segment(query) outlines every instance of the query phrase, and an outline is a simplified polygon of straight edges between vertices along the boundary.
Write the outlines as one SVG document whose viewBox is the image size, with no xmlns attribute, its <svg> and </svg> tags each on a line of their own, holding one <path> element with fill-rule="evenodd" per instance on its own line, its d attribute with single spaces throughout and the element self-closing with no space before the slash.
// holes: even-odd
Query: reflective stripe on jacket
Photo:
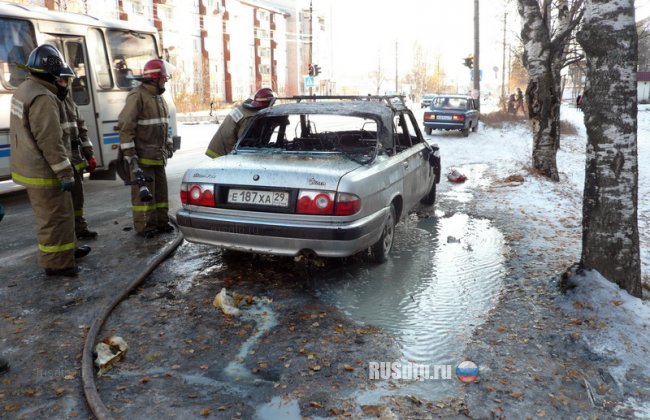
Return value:
<svg viewBox="0 0 650 420">
<path fill-rule="evenodd" d="M 87 133 L 88 131 L 85 122 L 81 116 L 77 107 L 72 98 L 71 92 L 68 92 L 63 103 L 65 111 L 66 122 L 62 126 L 64 138 L 70 143 L 71 153 L 71 162 L 78 172 L 87 167 L 87 163 L 86 159 L 90 159 L 94 155 L 94 151 L 92 143 L 88 138 Z"/>
<path fill-rule="evenodd" d="M 62 126 L 66 121 L 62 102 L 55 96 L 56 88 L 53 84 L 29 75 L 25 81 L 17 88 L 11 100 L 10 121 L 11 167 L 12 178 L 16 183 L 26 187 L 43 188 L 59 188 L 59 180 L 73 177 L 73 172 L 70 160 L 70 150 L 69 143 L 64 142 Z"/>
<path fill-rule="evenodd" d="M 166 160 L 165 149 L 168 135 L 169 119 L 168 109 L 164 98 L 160 95 L 155 94 L 156 87 L 143 83 L 135 88 L 128 94 L 125 105 L 118 118 L 120 130 L 120 146 L 125 156 L 138 155 L 139 164 L 153 166 L 164 165 Z"/>
</svg>

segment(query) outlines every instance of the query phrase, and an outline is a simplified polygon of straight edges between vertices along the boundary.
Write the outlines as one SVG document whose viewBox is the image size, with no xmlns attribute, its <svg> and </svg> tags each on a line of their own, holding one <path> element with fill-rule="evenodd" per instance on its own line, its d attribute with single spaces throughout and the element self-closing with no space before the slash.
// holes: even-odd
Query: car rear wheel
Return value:
<svg viewBox="0 0 650 420">
<path fill-rule="evenodd" d="M 432 133 L 432 128 L 430 127 L 425 127 L 425 132 L 428 136 L 429 135 Z"/>
<path fill-rule="evenodd" d="M 462 133 L 464 137 L 468 137 L 469 135 L 469 128 L 463 128 L 465 129 L 461 129 L 461 133 Z"/>
<path fill-rule="evenodd" d="M 425 205 L 432 205 L 435 203 L 436 195 L 436 184 L 435 179 L 432 184 L 431 188 L 427 195 L 423 197 L 419 202 Z"/>
<path fill-rule="evenodd" d="M 375 244 L 371 246 L 371 261 L 378 263 L 382 263 L 387 260 L 393 244 L 396 221 L 396 213 L 394 205 L 391 203 L 388 217 L 384 225 L 381 237 Z"/>
</svg>

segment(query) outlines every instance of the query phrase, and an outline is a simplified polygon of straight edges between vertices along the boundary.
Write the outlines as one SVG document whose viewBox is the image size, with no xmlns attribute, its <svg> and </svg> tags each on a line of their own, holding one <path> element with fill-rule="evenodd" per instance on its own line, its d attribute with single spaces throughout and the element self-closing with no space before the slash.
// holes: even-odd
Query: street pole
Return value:
<svg viewBox="0 0 650 420">
<path fill-rule="evenodd" d="M 313 11 L 312 4 L 312 0 L 310 0 L 309 17 L 309 34 L 308 53 L 308 57 L 309 65 L 312 65 L 313 50 L 313 34 L 312 17 Z M 313 92 L 313 87 L 310 86 L 309 91 L 309 96 L 312 96 Z"/>
<path fill-rule="evenodd" d="M 503 44 L 502 67 L 502 77 L 501 96 L 501 100 L 503 103 L 503 110 L 506 111 L 505 103 L 506 105 L 505 90 L 505 76 L 506 68 L 505 70 L 506 48 L 506 30 L 507 12 L 504 8 L 503 27 Z"/>
<path fill-rule="evenodd" d="M 398 42 L 396 39 L 395 46 L 395 90 L 396 94 L 400 94 L 398 87 Z"/>
<path fill-rule="evenodd" d="M 479 50 L 480 52 L 479 43 L 479 0 L 474 0 L 474 43 L 473 82 L 473 86 L 475 95 L 477 109 L 480 110 L 480 67 Z"/>
</svg>

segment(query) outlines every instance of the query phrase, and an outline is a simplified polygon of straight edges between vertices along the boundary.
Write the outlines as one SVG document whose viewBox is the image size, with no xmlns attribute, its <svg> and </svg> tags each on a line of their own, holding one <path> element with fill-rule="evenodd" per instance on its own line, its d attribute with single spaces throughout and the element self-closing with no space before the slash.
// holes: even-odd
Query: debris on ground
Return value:
<svg viewBox="0 0 650 420">
<path fill-rule="evenodd" d="M 226 288 L 222 288 L 220 292 L 216 295 L 213 301 L 213 306 L 222 310 L 224 314 L 228 315 L 237 316 L 240 314 L 240 311 L 237 304 L 233 298 L 228 295 Z"/>
<path fill-rule="evenodd" d="M 449 181 L 455 183 L 461 183 L 466 181 L 467 177 L 456 169 L 452 169 L 447 175 L 448 182 Z"/>
<path fill-rule="evenodd" d="M 95 350 L 96 356 L 95 361 L 95 365 L 99 370 L 97 375 L 101 376 L 111 369 L 113 365 L 121 360 L 126 354 L 128 350 L 128 346 L 125 340 L 118 336 L 111 336 L 104 338 L 101 342 L 96 345 Z"/>
</svg>

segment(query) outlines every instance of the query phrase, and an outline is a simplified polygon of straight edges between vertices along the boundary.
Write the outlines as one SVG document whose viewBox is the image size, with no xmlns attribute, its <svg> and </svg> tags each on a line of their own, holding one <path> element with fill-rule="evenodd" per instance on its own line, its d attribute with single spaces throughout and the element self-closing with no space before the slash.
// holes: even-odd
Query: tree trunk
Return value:
<svg viewBox="0 0 650 420">
<path fill-rule="evenodd" d="M 532 161 L 534 169 L 554 181 L 559 181 L 556 157 L 556 146 L 559 136 L 559 125 L 560 99 L 558 95 L 559 81 L 554 81 L 553 62 L 554 56 L 548 28 L 542 16 L 538 0 L 519 0 L 518 4 L 523 23 L 521 34 L 524 45 L 524 62 L 529 74 L 529 81 L 526 91 L 526 99 L 533 137 L 533 146 Z"/>
<path fill-rule="evenodd" d="M 578 40 L 586 54 L 588 70 L 583 109 L 588 138 L 583 206 L 583 232 L 581 265 L 586 268 L 598 270 L 603 276 L 616 283 L 634 296 L 641 297 L 641 282 L 637 208 L 638 179 L 637 144 L 637 88 L 636 84 L 637 46 L 633 0 L 587 0 L 583 25 L 578 35 Z"/>
</svg>

